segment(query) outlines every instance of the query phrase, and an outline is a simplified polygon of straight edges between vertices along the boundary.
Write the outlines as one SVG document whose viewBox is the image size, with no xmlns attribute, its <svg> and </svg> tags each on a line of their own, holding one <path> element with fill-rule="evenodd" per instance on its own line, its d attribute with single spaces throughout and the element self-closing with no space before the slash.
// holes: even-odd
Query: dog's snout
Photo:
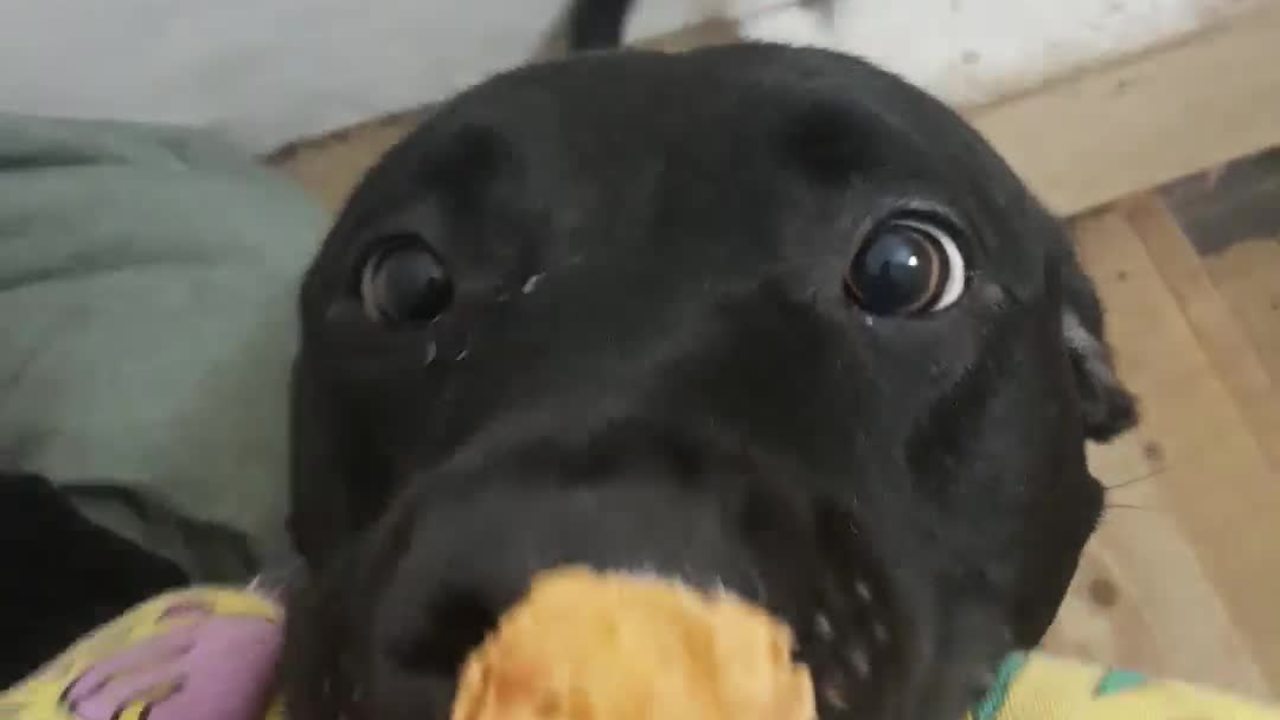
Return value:
<svg viewBox="0 0 1280 720">
<path fill-rule="evenodd" d="M 736 539 L 730 519 L 721 512 L 715 497 L 674 488 L 662 490 L 645 483 L 616 482 L 582 487 L 538 486 L 531 480 L 524 491 L 479 492 L 449 504 L 437 504 L 415 512 L 408 540 L 392 563 L 384 605 L 381 652 L 396 671 L 413 676 L 451 676 L 509 608 L 523 596 L 538 573 L 567 565 L 584 565 L 598 570 L 666 576 L 704 589 L 726 588 L 753 600 L 759 592 L 751 562 Z"/>
</svg>

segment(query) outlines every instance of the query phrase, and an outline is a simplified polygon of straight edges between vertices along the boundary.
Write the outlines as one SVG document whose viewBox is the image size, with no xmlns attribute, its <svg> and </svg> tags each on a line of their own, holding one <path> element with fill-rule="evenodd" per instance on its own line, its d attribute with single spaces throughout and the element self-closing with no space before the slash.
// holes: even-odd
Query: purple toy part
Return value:
<svg viewBox="0 0 1280 720">
<path fill-rule="evenodd" d="M 213 616 L 200 607 L 180 605 L 167 612 L 162 620 L 174 622 L 172 629 L 97 663 L 74 681 L 63 697 L 67 707 L 78 720 L 114 720 L 133 704 L 146 703 L 145 716 L 152 720 L 259 720 L 269 701 L 282 639 L 280 624 L 261 617 L 225 615 Z"/>
</svg>

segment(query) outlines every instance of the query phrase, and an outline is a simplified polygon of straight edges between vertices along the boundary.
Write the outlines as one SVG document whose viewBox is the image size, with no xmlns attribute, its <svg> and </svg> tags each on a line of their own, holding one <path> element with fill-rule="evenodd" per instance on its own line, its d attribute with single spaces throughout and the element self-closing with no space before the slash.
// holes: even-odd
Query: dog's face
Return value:
<svg viewBox="0 0 1280 720">
<path fill-rule="evenodd" d="M 822 718 L 958 718 L 1005 651 L 1037 641 L 1054 614 L 1100 511 L 1103 492 L 1084 466 L 1084 440 L 1109 436 L 1133 421 L 1132 401 L 1112 376 L 1096 299 L 1058 227 L 976 134 L 942 106 L 902 82 L 853 59 L 820 52 L 759 46 L 711 50 L 680 56 L 603 54 L 514 72 L 459 96 L 389 155 L 358 190 L 309 271 L 302 295 L 303 341 L 295 372 L 294 534 L 314 574 L 292 607 L 287 674 L 293 718 L 444 718 L 460 662 L 539 570 L 566 563 L 666 574 L 703 587 L 723 586 L 767 608 L 791 625 L 813 674 Z"/>
</svg>

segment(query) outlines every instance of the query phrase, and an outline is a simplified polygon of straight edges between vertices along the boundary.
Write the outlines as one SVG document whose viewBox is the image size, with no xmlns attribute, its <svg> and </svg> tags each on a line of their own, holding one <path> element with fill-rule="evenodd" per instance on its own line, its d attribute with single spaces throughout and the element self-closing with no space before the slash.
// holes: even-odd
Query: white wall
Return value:
<svg viewBox="0 0 1280 720">
<path fill-rule="evenodd" d="M 1089 65 L 1108 61 L 1177 38 L 1256 4 L 1256 0 L 836 0 L 830 15 L 792 6 L 750 16 L 743 25 L 750 37 L 799 44 L 808 44 L 854 52 L 892 70 L 957 105 L 972 105 L 1003 97 Z"/>
<path fill-rule="evenodd" d="M 0 111 L 182 123 L 215 128 L 255 150 L 437 99 L 494 71 L 523 62 L 540 46 L 566 0 L 0 0 Z M 1225 9 L 1257 0 L 837 0 L 833 24 L 791 6 L 790 0 L 639 0 L 639 13 L 630 31 L 633 37 L 674 29 L 696 18 L 722 13 L 743 17 L 745 30 L 754 37 L 823 45 L 865 54 L 952 101 L 982 100 L 1065 71 L 1096 58 L 1136 49 L 1193 29 Z"/>
<path fill-rule="evenodd" d="M 0 111 L 184 123 L 215 127 L 255 149 L 431 101 L 492 72 L 524 61 L 536 49 L 561 12 L 566 0 L 0 0 Z M 631 32 L 641 34 L 672 30 L 695 18 L 724 9 L 722 1 L 643 0 Z M 741 0 L 745 8 L 759 7 L 768 0 Z"/>
</svg>

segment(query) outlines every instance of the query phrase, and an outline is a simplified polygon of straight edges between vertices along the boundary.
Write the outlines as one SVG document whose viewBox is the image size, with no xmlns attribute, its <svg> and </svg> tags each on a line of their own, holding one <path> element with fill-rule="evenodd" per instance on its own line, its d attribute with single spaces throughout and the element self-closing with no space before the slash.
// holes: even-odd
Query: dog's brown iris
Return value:
<svg viewBox="0 0 1280 720">
<path fill-rule="evenodd" d="M 360 282 L 361 303 L 366 316 L 375 321 L 388 324 L 430 321 L 446 310 L 453 299 L 453 284 L 443 263 L 432 249 L 420 238 L 410 235 L 391 237 L 379 243 L 379 247 L 363 265 Z"/>
<path fill-rule="evenodd" d="M 911 315 L 938 309 L 954 301 L 952 289 L 963 269 L 955 267 L 958 254 L 954 249 L 954 243 L 946 233 L 925 221 L 913 219 L 892 219 L 873 228 L 849 265 L 844 280 L 846 289 L 851 299 L 867 312 L 877 315 Z"/>
</svg>

